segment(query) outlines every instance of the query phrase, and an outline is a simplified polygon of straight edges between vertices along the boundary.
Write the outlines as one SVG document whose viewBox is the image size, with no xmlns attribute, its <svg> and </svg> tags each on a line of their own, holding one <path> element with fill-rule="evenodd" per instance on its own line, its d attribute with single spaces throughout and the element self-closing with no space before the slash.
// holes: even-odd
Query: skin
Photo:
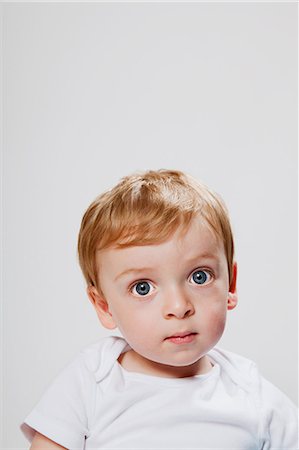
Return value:
<svg viewBox="0 0 299 450">
<path fill-rule="evenodd" d="M 238 267 L 234 263 L 233 280 L 229 286 L 227 263 L 223 245 L 208 227 L 195 218 L 184 235 L 180 228 L 165 242 L 156 245 L 136 246 L 119 249 L 113 247 L 97 252 L 98 277 L 101 293 L 94 287 L 88 287 L 87 293 L 103 326 L 109 329 L 118 328 L 132 349 L 120 355 L 119 362 L 127 370 L 162 377 L 186 377 L 206 373 L 213 367 L 206 353 L 215 346 L 224 332 L 227 311 L 233 309 L 237 304 L 236 281 Z M 193 342 L 179 345 L 165 339 L 170 336 L 185 331 L 197 333 Z M 133 268 L 139 271 L 121 274 Z"/>
<path fill-rule="evenodd" d="M 67 450 L 66 448 L 60 445 L 49 439 L 45 436 L 41 434 L 38 432 L 36 432 L 32 441 L 31 445 L 30 450 Z"/>
</svg>

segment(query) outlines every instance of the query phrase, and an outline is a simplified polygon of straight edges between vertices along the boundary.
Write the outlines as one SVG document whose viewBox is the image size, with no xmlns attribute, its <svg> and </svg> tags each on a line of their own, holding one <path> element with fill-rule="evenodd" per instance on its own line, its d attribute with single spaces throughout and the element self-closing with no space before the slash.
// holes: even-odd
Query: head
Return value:
<svg viewBox="0 0 299 450">
<path fill-rule="evenodd" d="M 206 186 L 180 171 L 168 170 L 159 170 L 133 174 L 123 178 L 115 187 L 96 198 L 84 214 L 78 240 L 79 262 L 87 283 L 87 293 L 103 326 L 109 329 L 118 327 L 134 351 L 145 361 L 179 367 L 195 364 L 204 354 L 218 342 L 224 330 L 227 309 L 234 309 L 237 302 L 236 289 L 236 265 L 234 261 L 234 243 L 228 214 L 222 199 Z M 191 344 L 176 345 L 166 337 L 186 330 L 197 334 Z M 174 353 L 167 348 L 173 344 L 176 349 Z M 201 345 L 195 342 L 201 338 Z M 164 345 L 159 346 L 160 340 Z"/>
</svg>

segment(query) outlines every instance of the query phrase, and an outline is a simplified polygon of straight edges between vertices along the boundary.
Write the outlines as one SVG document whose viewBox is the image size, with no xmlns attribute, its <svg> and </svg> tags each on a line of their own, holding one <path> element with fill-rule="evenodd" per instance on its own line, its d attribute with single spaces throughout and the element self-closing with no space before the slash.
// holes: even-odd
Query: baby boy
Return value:
<svg viewBox="0 0 299 450">
<path fill-rule="evenodd" d="M 261 376 L 255 363 L 239 355 L 216 347 L 225 329 L 226 313 L 237 305 L 236 281 L 237 267 L 234 257 L 234 242 L 227 210 L 221 198 L 206 186 L 180 171 L 160 170 L 134 174 L 123 178 L 115 187 L 96 198 L 86 211 L 82 220 L 78 243 L 79 262 L 87 284 L 87 293 L 103 326 L 111 331 L 117 327 L 123 337 L 110 335 L 85 348 L 55 379 L 20 427 L 31 443 L 31 450 L 54 449 L 210 449 L 269 450 L 298 449 L 297 408 L 280 390 Z"/>
</svg>

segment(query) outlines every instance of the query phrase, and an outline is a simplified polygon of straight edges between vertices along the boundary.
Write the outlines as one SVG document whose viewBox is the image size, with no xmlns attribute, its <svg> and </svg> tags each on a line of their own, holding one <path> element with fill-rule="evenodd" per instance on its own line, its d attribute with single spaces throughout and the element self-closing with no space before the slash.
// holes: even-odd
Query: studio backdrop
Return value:
<svg viewBox="0 0 299 450">
<path fill-rule="evenodd" d="M 87 297 L 85 283 L 78 264 L 76 250 L 78 233 L 83 213 L 91 202 L 100 192 L 111 187 L 123 176 L 139 170 L 166 168 L 185 171 L 207 184 L 222 196 L 229 209 L 234 233 L 239 274 L 238 283 L 239 305 L 228 314 L 225 333 L 218 345 L 255 361 L 264 375 L 297 403 L 297 18 L 297 4 L 288 2 L 152 3 L 7 3 L 1 5 L 1 27 L 2 55 L 1 60 L 3 179 L 3 263 L 2 343 L 2 408 L 3 448 L 29 448 L 18 428 L 58 372 L 84 347 L 111 333 L 102 327 Z"/>
</svg>

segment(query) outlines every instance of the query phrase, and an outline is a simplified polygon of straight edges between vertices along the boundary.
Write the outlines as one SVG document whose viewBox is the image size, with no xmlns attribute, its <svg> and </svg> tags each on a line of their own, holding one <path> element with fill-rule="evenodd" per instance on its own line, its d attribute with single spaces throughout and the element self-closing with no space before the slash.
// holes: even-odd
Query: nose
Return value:
<svg viewBox="0 0 299 450">
<path fill-rule="evenodd" d="M 167 292 L 165 296 L 165 300 L 163 303 L 163 316 L 167 319 L 172 317 L 183 318 L 188 317 L 194 313 L 194 308 L 193 304 L 188 297 L 186 293 L 182 290 L 177 288 L 171 290 Z"/>
</svg>

